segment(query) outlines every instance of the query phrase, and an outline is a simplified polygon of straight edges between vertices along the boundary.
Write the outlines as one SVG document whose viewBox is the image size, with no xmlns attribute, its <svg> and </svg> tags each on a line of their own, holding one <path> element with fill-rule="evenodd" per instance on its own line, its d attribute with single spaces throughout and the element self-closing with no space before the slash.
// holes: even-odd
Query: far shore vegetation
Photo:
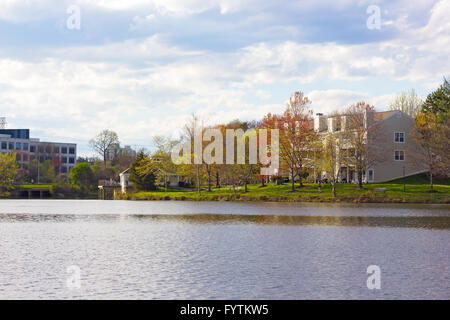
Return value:
<svg viewBox="0 0 450 320">
<path fill-rule="evenodd" d="M 284 202 L 342 202 L 365 203 L 431 203 L 450 204 L 450 179 L 437 179 L 434 186 L 435 192 L 430 193 L 426 173 L 385 183 L 375 184 L 365 184 L 361 190 L 353 184 L 343 183 L 336 184 L 336 197 L 333 197 L 331 184 L 323 184 L 320 193 L 318 189 L 318 184 L 310 183 L 304 183 L 303 187 L 298 189 L 294 192 L 290 192 L 290 184 L 286 183 L 279 185 L 275 183 L 266 183 L 264 187 L 259 184 L 250 184 L 246 193 L 243 186 L 224 186 L 220 188 L 214 188 L 209 192 L 206 188 L 199 193 L 195 190 L 187 192 L 179 189 L 170 189 L 166 191 L 161 186 L 155 191 L 138 191 L 125 194 L 122 199 L 135 200 L 157 200 L 224 201 L 261 201 Z"/>
<path fill-rule="evenodd" d="M 115 189 L 113 198 L 132 200 L 179 200 L 256 201 L 335 202 L 424 203 L 450 203 L 450 84 L 446 78 L 423 102 L 413 90 L 399 94 L 388 107 L 393 110 L 401 110 L 415 119 L 412 131 L 408 133 L 408 138 L 420 145 L 421 154 L 408 154 L 407 159 L 421 165 L 425 173 L 385 183 L 365 183 L 363 177 L 374 164 L 370 160 L 382 162 L 375 157 L 368 157 L 368 153 L 382 155 L 387 150 L 369 150 L 365 139 L 368 134 L 362 121 L 364 112 L 373 111 L 374 107 L 362 101 L 349 105 L 344 111 L 349 130 L 335 130 L 323 141 L 311 125 L 312 112 L 309 108 L 311 101 L 299 91 L 294 93 L 282 114 L 267 113 L 260 120 L 246 121 L 236 120 L 222 124 L 206 125 L 204 121 L 193 114 L 182 129 L 179 138 L 154 136 L 152 150 L 134 150 L 129 146 L 121 147 L 118 134 L 111 130 L 103 130 L 90 141 L 90 145 L 96 156 L 88 158 L 78 158 L 77 163 L 68 174 L 59 174 L 57 159 L 48 159 L 42 162 L 35 159 L 26 164 L 17 162 L 15 154 L 0 154 L 0 198 L 31 197 L 32 191 L 46 189 L 46 197 L 62 199 L 98 199 L 99 184 Z M 268 165 L 263 163 L 249 164 L 249 150 L 245 151 L 245 164 L 210 164 L 206 163 L 174 164 L 171 159 L 171 150 L 180 143 L 192 143 L 196 130 L 215 129 L 223 135 L 228 130 L 265 130 L 271 136 L 272 129 L 286 128 L 280 131 L 280 170 L 274 175 L 261 175 L 261 168 Z M 120 189 L 120 174 L 127 170 L 131 184 L 123 194 Z M 342 184 L 341 164 L 345 164 L 348 172 L 352 167 L 354 180 Z M 194 154 L 183 155 L 194 159 Z M 333 116 L 342 115 L 336 111 Z M 342 141 L 352 146 L 343 145 Z M 42 191 L 35 192 L 42 196 Z"/>
</svg>

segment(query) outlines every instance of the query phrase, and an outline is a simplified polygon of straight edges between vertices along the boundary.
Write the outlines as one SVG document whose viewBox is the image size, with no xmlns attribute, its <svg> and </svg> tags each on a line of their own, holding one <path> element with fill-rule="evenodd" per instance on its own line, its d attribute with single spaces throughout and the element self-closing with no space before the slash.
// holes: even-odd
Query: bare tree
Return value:
<svg viewBox="0 0 450 320">
<path fill-rule="evenodd" d="M 324 138 L 323 145 L 323 151 L 321 152 L 321 156 L 319 160 L 319 167 L 325 172 L 328 179 L 332 186 L 333 197 L 336 198 L 336 184 L 339 180 L 340 175 L 341 171 L 341 165 L 343 161 L 343 153 L 344 151 L 343 146 L 345 142 L 344 136 L 342 132 L 338 131 L 339 132 L 333 132 L 329 134 Z"/>
<path fill-rule="evenodd" d="M 423 103 L 423 101 L 417 94 L 413 88 L 408 92 L 403 92 L 399 94 L 393 99 L 389 105 L 389 110 L 399 110 L 409 115 L 414 118 L 420 111 Z"/>
<path fill-rule="evenodd" d="M 199 194 L 200 192 L 202 163 L 196 163 L 196 157 L 202 157 L 202 154 L 195 154 L 195 146 L 194 148 L 195 135 L 201 133 L 201 137 L 196 137 L 202 139 L 204 130 L 205 130 L 204 126 L 204 122 L 200 118 L 193 114 L 185 125 L 182 135 L 182 140 L 186 141 L 191 143 L 191 160 L 195 160 L 193 161 L 196 171 L 196 180 L 197 190 Z"/>
<path fill-rule="evenodd" d="M 383 142 L 386 138 L 380 122 L 375 121 L 375 116 L 374 107 L 364 102 L 359 102 L 345 109 L 345 129 L 344 131 L 346 147 L 344 161 L 350 166 L 354 167 L 357 177 L 359 189 L 362 189 L 363 177 L 364 171 L 369 168 L 378 163 L 385 161 L 386 157 L 386 153 L 382 151 L 383 146 Z"/>
<path fill-rule="evenodd" d="M 92 139 L 91 139 L 89 143 L 92 149 L 98 153 L 99 155 L 103 157 L 104 162 L 104 166 L 106 169 L 106 165 L 107 155 L 108 149 L 115 145 L 119 144 L 119 140 L 116 132 L 105 129 Z"/>
</svg>

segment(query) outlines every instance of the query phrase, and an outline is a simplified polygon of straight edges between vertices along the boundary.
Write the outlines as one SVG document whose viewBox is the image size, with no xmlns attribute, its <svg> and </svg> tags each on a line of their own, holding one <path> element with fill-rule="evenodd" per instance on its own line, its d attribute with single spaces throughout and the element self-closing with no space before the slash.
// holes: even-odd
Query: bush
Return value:
<svg viewBox="0 0 450 320">
<path fill-rule="evenodd" d="M 92 189 L 95 187 L 96 181 L 95 175 L 89 164 L 86 162 L 82 162 L 80 163 L 79 163 L 74 167 L 70 170 L 70 179 L 72 183 L 72 184 L 76 185 L 81 188 Z"/>
<path fill-rule="evenodd" d="M 84 197 L 88 195 L 89 194 L 80 187 L 81 186 L 65 183 L 56 183 L 50 187 L 50 192 L 54 197 L 59 198 L 71 198 Z"/>
</svg>

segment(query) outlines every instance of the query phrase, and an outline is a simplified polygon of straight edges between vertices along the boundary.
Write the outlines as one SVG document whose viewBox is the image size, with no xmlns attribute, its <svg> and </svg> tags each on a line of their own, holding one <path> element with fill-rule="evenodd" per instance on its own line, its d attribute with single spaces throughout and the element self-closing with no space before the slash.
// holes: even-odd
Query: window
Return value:
<svg viewBox="0 0 450 320">
<path fill-rule="evenodd" d="M 369 169 L 368 172 L 368 180 L 369 182 L 373 182 L 374 180 L 374 171 L 373 169 Z"/>
<path fill-rule="evenodd" d="M 53 153 L 58 154 L 59 154 L 59 147 L 56 146 L 55 148 L 54 146 Z"/>
<path fill-rule="evenodd" d="M 22 146 L 20 142 L 16 142 L 16 149 L 19 150 L 23 147 Z"/>
<path fill-rule="evenodd" d="M 70 147 L 69 150 L 69 154 L 75 154 L 75 148 L 74 147 Z"/>
<path fill-rule="evenodd" d="M 21 161 L 22 159 L 21 154 L 17 153 L 16 154 L 16 161 Z"/>
<path fill-rule="evenodd" d="M 67 154 L 67 147 L 61 147 L 61 153 L 66 154 Z"/>
<path fill-rule="evenodd" d="M 27 151 L 29 147 L 29 144 L 27 143 L 23 143 L 23 150 L 26 150 Z"/>
<path fill-rule="evenodd" d="M 67 173 L 67 167 L 63 166 L 61 168 L 61 172 L 63 173 Z"/>
<path fill-rule="evenodd" d="M 394 135 L 394 142 L 397 143 L 404 143 L 405 141 L 405 133 L 403 132 L 395 132 Z"/>
<path fill-rule="evenodd" d="M 3 142 L 5 141 L 1 142 L 1 149 L 7 149 L 7 142 Z"/>
<path fill-rule="evenodd" d="M 30 148 L 30 152 L 34 153 L 36 149 L 36 146 L 35 145 L 31 145 Z"/>
<path fill-rule="evenodd" d="M 61 162 L 63 163 L 67 163 L 67 157 L 61 157 Z"/>
<path fill-rule="evenodd" d="M 74 160 L 76 160 L 72 157 L 69 158 L 69 163 L 72 164 L 76 163 L 75 162 Z"/>
<path fill-rule="evenodd" d="M 22 156 L 22 160 L 24 161 L 28 161 L 28 156 L 25 152 Z"/>
<path fill-rule="evenodd" d="M 394 153 L 394 160 L 397 161 L 404 161 L 405 155 L 404 156 L 404 151 L 400 151 L 396 150 Z"/>
<path fill-rule="evenodd" d="M 38 145 L 38 151 L 39 153 L 43 153 L 44 151 L 44 147 L 40 145 L 39 147 Z"/>
<path fill-rule="evenodd" d="M 14 148 L 14 143 L 13 142 L 9 142 L 8 144 L 9 150 L 13 150 Z"/>
<path fill-rule="evenodd" d="M 51 146 L 46 146 L 45 148 L 45 152 L 49 154 L 51 153 L 51 148 L 52 150 Z"/>
</svg>

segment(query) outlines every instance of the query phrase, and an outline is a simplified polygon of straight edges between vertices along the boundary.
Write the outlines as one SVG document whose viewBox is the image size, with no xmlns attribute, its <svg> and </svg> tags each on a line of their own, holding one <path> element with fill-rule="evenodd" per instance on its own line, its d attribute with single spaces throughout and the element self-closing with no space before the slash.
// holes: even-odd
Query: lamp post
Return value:
<svg viewBox="0 0 450 320">
<path fill-rule="evenodd" d="M 403 164 L 403 182 L 404 180 L 403 188 L 403 192 L 406 192 L 406 188 L 405 175 L 405 167 Z"/>
</svg>

